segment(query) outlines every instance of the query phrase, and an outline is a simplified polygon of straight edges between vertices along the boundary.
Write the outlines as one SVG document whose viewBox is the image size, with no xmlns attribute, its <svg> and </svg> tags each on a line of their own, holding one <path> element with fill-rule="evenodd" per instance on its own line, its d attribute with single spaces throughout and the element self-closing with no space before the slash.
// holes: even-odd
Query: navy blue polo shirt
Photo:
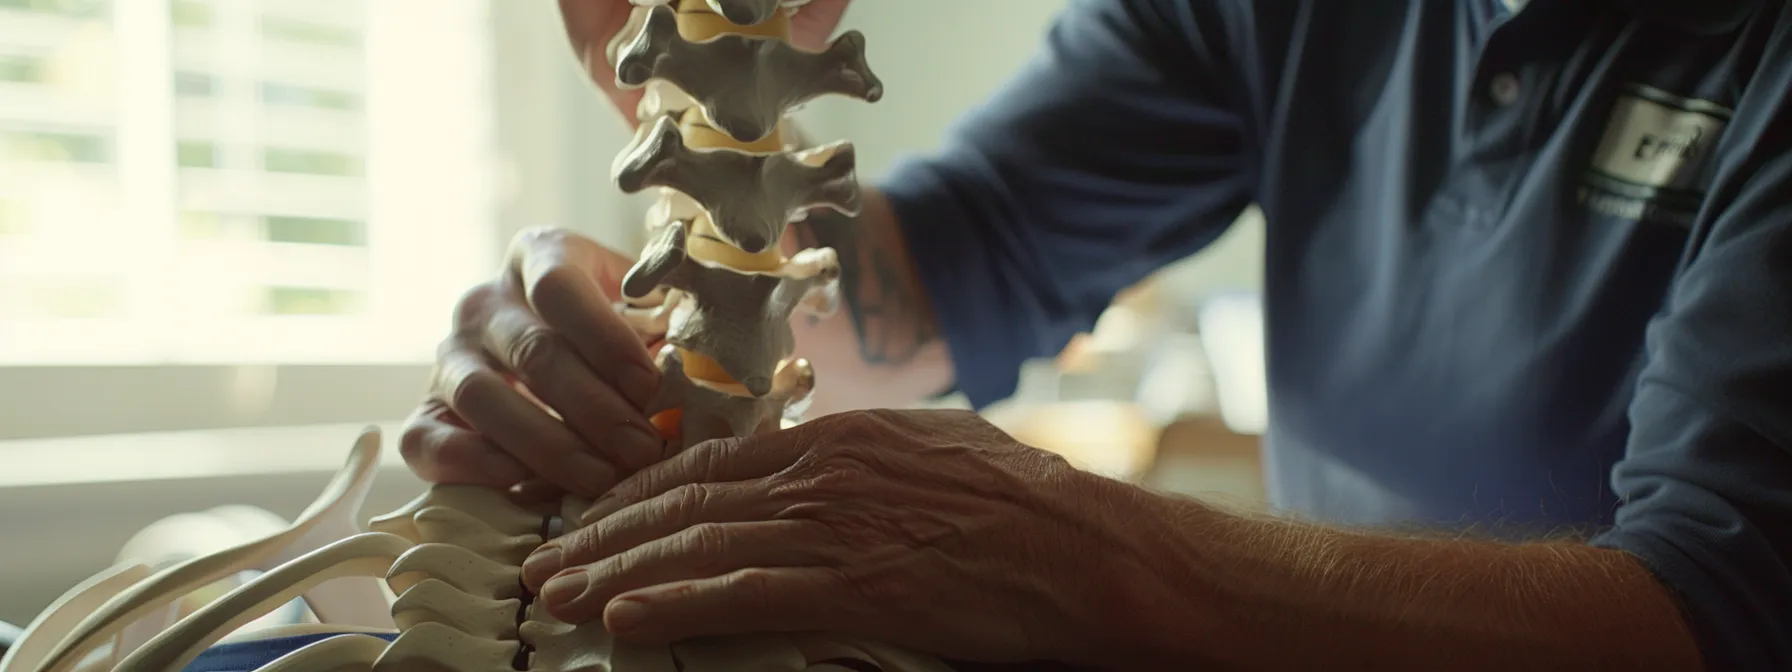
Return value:
<svg viewBox="0 0 1792 672">
<path fill-rule="evenodd" d="M 1792 14 L 1782 1 L 1532 0 L 1516 13 L 1497 0 L 1257 1 L 1073 0 L 1029 66 L 955 128 L 943 152 L 903 164 L 880 184 L 898 214 L 957 369 L 957 386 L 979 407 L 1012 393 L 1022 359 L 1054 353 L 1091 324 L 1119 290 L 1210 243 L 1252 202 L 1267 216 L 1265 305 L 1271 412 L 1265 450 L 1273 503 L 1330 522 L 1471 527 L 1515 538 L 1579 528 L 1596 544 L 1634 552 L 1679 596 L 1710 660 L 1741 669 L 1792 669 L 1792 99 Z"/>
</svg>

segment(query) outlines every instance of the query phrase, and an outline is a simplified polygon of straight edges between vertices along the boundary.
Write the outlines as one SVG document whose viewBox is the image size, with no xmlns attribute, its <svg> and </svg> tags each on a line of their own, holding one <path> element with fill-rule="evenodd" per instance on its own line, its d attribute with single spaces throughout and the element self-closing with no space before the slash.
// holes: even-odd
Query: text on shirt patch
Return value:
<svg viewBox="0 0 1792 672">
<path fill-rule="evenodd" d="M 1708 158 L 1733 111 L 1708 101 L 1685 98 L 1645 85 L 1632 85 L 1618 96 L 1602 138 L 1593 155 L 1578 193 L 1582 204 L 1600 214 L 1624 219 L 1662 221 L 1690 227 L 1703 197 Z"/>
</svg>

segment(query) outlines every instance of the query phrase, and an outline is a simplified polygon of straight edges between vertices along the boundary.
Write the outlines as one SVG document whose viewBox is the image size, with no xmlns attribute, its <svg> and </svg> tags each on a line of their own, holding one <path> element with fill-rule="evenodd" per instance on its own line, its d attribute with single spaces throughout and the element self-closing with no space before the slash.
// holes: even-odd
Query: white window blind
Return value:
<svg viewBox="0 0 1792 672">
<path fill-rule="evenodd" d="M 455 296 L 492 271 L 496 229 L 491 34 L 486 0 L 0 0 L 0 365 L 337 364 L 428 361 L 443 333 Z"/>
</svg>

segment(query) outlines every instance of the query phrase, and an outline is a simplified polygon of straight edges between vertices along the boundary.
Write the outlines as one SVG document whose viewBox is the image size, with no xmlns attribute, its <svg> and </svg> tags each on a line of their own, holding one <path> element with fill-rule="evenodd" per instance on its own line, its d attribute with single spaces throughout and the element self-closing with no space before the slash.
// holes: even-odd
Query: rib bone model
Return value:
<svg viewBox="0 0 1792 672">
<path fill-rule="evenodd" d="M 877 643 L 818 633 L 769 633 L 635 647 L 613 641 L 600 621 L 568 625 L 541 610 L 520 583 L 520 564 L 541 543 L 581 527 L 587 503 L 570 497 L 533 507 L 517 504 L 499 490 L 470 486 L 434 486 L 399 510 L 367 520 L 360 514 L 382 449 L 378 430 L 368 429 L 319 498 L 283 530 L 159 570 L 131 561 L 112 567 L 69 590 L 36 619 L 0 664 L 0 672 L 178 672 L 218 642 L 320 633 L 324 636 L 261 667 L 265 672 L 609 672 L 848 671 L 930 672 L 950 669 L 939 660 Z M 659 201 L 650 213 L 651 242 L 624 282 L 623 314 L 647 335 L 666 341 L 658 356 L 664 382 L 651 410 L 657 427 L 681 449 L 708 439 L 770 430 L 797 416 L 815 381 L 807 362 L 792 358 L 791 316 L 794 310 L 832 311 L 840 261 L 826 248 L 781 255 L 780 237 L 787 223 L 816 207 L 855 214 L 859 206 L 851 145 L 841 142 L 797 152 L 785 136 L 784 118 L 795 105 L 832 93 L 875 101 L 882 87 L 865 63 L 863 35 L 847 32 L 822 51 L 801 50 L 787 42 L 791 17 L 803 0 L 636 0 L 635 14 L 612 50 L 621 86 L 646 88 L 636 140 L 615 164 L 618 184 L 627 191 L 658 189 Z M 243 626 L 301 598 L 316 622 L 256 631 Z M 262 572 L 195 610 L 183 612 L 185 597 L 248 571 Z"/>
</svg>

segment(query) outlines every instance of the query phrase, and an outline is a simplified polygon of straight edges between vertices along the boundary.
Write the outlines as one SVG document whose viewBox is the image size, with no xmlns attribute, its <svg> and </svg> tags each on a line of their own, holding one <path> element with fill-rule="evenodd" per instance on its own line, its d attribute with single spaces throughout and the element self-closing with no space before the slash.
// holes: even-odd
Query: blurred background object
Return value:
<svg viewBox="0 0 1792 672">
<path fill-rule="evenodd" d="M 588 82 L 567 42 L 555 2 L 485 0 L 0 0 L 0 525 L 7 569 L 0 573 L 0 620 L 23 624 L 62 590 L 153 539 L 182 521 L 228 502 L 291 517 L 310 501 L 362 424 L 380 424 L 389 438 L 420 397 L 456 297 L 494 271 L 507 240 L 525 226 L 564 225 L 620 249 L 639 249 L 646 199 L 609 189 L 609 163 L 629 137 L 618 116 Z M 987 415 L 1025 442 L 1064 454 L 1086 468 L 1153 487 L 1256 504 L 1262 493 L 1255 434 L 1262 426 L 1260 330 L 1245 307 L 1260 285 L 1262 221 L 1253 210 L 1211 248 L 1128 291 L 1091 331 L 1057 357 L 1030 363 L 1015 395 Z M 866 32 L 888 94 L 877 106 L 820 99 L 798 116 L 811 137 L 852 138 L 863 177 L 877 180 L 898 158 L 935 149 L 951 122 L 984 99 L 1033 52 L 1063 0 L 856 0 L 842 27 Z M 368 510 L 394 509 L 419 485 L 389 449 Z M 218 541 L 198 534 L 181 553 Z"/>
</svg>

